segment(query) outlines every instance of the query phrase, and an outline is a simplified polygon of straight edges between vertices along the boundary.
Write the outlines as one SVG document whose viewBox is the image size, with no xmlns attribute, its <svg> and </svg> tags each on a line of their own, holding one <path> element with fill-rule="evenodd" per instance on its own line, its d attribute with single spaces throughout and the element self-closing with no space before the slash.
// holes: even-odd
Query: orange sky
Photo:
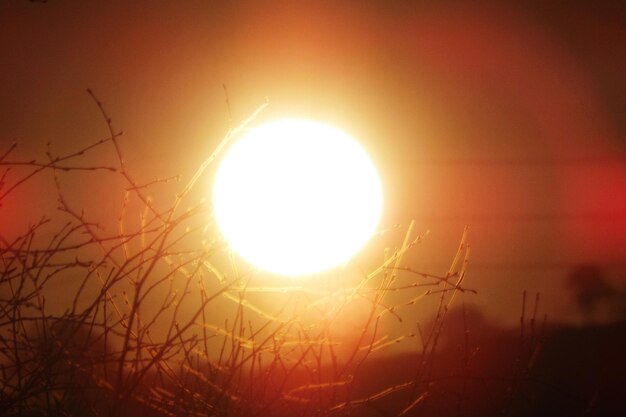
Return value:
<svg viewBox="0 0 626 417">
<path fill-rule="evenodd" d="M 489 312 L 512 322 L 519 312 L 521 290 L 542 291 L 546 312 L 559 319 L 572 320 L 575 310 L 564 293 L 563 280 L 570 268 L 584 261 L 603 264 L 616 282 L 624 283 L 626 260 L 626 128 L 624 116 L 626 91 L 626 33 L 623 8 L 604 2 L 531 2 L 511 7 L 495 2 L 420 2 L 416 5 L 390 5 L 382 1 L 346 2 L 151 2 L 84 2 L 52 1 L 46 4 L 22 2 L 0 4 L 0 151 L 15 139 L 20 144 L 15 157 L 43 156 L 44 144 L 50 140 L 59 151 L 106 136 L 106 130 L 84 90 L 89 86 L 97 93 L 118 126 L 126 132 L 123 145 L 131 170 L 141 179 L 180 174 L 189 176 L 217 143 L 228 127 L 228 113 L 221 84 L 227 84 L 234 120 L 246 118 L 268 96 L 272 103 L 261 119 L 289 116 L 314 118 L 346 130 L 363 142 L 382 173 L 386 197 L 383 226 L 415 220 L 419 231 L 431 230 L 431 235 L 408 262 L 412 267 L 434 273 L 444 272 L 466 223 L 471 227 L 472 260 L 468 282 L 480 292 L 473 300 Z M 16 228 L 27 204 L 35 215 L 50 185 L 41 180 L 5 202 L 0 211 L 0 232 Z M 78 182 L 69 184 L 76 199 L 88 199 L 93 189 Z M 106 210 L 120 206 L 113 195 L 104 205 Z"/>
</svg>

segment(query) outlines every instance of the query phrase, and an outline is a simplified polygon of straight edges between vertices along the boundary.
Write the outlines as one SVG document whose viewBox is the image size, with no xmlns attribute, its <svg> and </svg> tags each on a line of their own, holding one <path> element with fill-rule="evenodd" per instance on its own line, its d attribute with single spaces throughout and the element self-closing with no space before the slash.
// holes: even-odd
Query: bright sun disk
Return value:
<svg viewBox="0 0 626 417">
<path fill-rule="evenodd" d="M 378 174 L 368 156 L 358 143 L 341 131 L 316 122 L 301 120 L 280 120 L 253 129 L 234 143 L 224 156 L 217 171 L 213 187 L 213 206 L 218 226 L 231 248 L 247 261 L 261 269 L 285 276 L 301 276 L 329 269 L 345 262 L 361 249 L 377 227 L 382 207 L 382 192 Z"/>
</svg>

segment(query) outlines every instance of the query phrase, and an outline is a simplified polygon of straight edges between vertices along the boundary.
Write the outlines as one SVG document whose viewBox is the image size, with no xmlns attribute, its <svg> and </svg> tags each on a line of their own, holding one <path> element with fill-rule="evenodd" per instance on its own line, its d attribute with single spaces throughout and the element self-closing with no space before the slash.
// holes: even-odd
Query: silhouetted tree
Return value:
<svg viewBox="0 0 626 417">
<path fill-rule="evenodd" d="M 570 274 L 567 279 L 567 283 L 573 293 L 578 307 L 587 320 L 593 319 L 602 305 L 610 307 L 618 297 L 618 292 L 608 281 L 605 273 L 599 266 L 592 264 L 587 264 L 576 267 Z"/>
</svg>

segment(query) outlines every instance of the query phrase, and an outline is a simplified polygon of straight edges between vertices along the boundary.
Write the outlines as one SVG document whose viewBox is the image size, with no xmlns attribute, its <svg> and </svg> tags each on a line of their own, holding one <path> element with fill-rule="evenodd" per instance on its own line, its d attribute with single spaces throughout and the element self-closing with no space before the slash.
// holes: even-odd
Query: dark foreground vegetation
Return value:
<svg viewBox="0 0 626 417">
<path fill-rule="evenodd" d="M 618 416 L 626 414 L 626 358 L 624 354 L 626 343 L 626 322 L 583 327 L 553 326 L 546 331 L 545 338 L 533 346 L 530 338 L 521 344 L 519 330 L 492 328 L 481 334 L 480 339 L 471 341 L 470 356 L 466 355 L 464 335 L 460 333 L 447 341 L 440 350 L 432 371 L 429 395 L 415 415 L 432 416 Z M 419 355 L 409 354 L 382 359 L 370 363 L 364 372 L 362 392 L 387 385 L 392 385 L 411 375 L 415 363 L 419 361 Z M 368 412 L 358 415 L 393 415 L 404 399 L 401 395 L 395 400 L 391 397 Z"/>
<path fill-rule="evenodd" d="M 3 415 L 133 416 L 200 415 L 241 415 L 244 411 L 235 404 L 247 402 L 246 412 L 271 416 L 318 415 L 388 416 L 401 415 L 428 416 L 620 416 L 626 413 L 624 397 L 626 384 L 626 322 L 585 326 L 551 325 L 541 334 L 521 334 L 520 329 L 508 329 L 490 325 L 477 311 L 469 309 L 464 313 L 456 308 L 447 319 L 448 328 L 442 331 L 440 344 L 435 356 L 428 358 L 421 352 L 374 356 L 364 362 L 344 381 L 313 383 L 311 373 L 330 378 L 335 372 L 331 363 L 320 364 L 319 368 L 301 367 L 271 369 L 275 364 L 263 368 L 259 376 L 243 375 L 225 399 L 215 395 L 221 384 L 232 385 L 233 381 L 219 376 L 209 363 L 171 378 L 158 377 L 158 371 L 150 371 L 134 389 L 133 395 L 121 400 L 112 387 L 93 378 L 94 363 L 100 363 L 107 348 L 85 329 L 69 334 L 69 324 L 60 322 L 56 324 L 56 343 L 62 340 L 63 349 L 50 340 L 42 341 L 38 370 L 24 368 L 37 377 L 31 386 L 25 387 L 22 409 L 9 408 L 11 398 L 3 397 Z M 44 395 L 54 401 L 45 405 L 38 401 Z M 248 387 L 236 395 L 236 387 Z M 403 411 L 418 399 L 409 412 Z M 246 395 L 253 397 L 258 407 Z"/>
<path fill-rule="evenodd" d="M 123 158 L 122 136 L 96 97 L 90 93 L 103 119 L 107 135 L 60 156 L 49 146 L 43 159 L 14 159 L 15 144 L 0 152 L 0 203 L 19 204 L 7 198 L 33 180 L 47 175 L 52 193 L 34 196 L 37 206 L 52 198 L 56 206 L 41 218 L 34 218 L 26 229 L 10 235 L 0 232 L 0 414 L 7 416 L 307 416 L 588 415 L 623 415 L 625 324 L 579 328 L 548 326 L 536 308 L 523 311 L 519 330 L 508 331 L 489 324 L 476 311 L 463 307 L 464 293 L 476 293 L 464 285 L 470 250 L 465 232 L 447 271 L 422 271 L 405 263 L 404 255 L 423 240 L 408 224 L 398 244 L 384 251 L 379 264 L 366 273 L 355 267 L 306 285 L 257 279 L 257 272 L 237 262 L 217 233 L 208 203 L 192 198 L 195 184 L 247 122 L 231 132 L 193 176 L 167 198 L 152 199 L 175 177 L 137 181 Z M 96 220 L 65 184 L 94 179 L 93 174 L 108 177 L 106 194 L 94 187 L 89 196 L 92 207 L 119 198 L 119 213 Z M 421 314 L 415 309 L 427 300 L 432 307 L 430 322 L 414 329 Z"/>
</svg>

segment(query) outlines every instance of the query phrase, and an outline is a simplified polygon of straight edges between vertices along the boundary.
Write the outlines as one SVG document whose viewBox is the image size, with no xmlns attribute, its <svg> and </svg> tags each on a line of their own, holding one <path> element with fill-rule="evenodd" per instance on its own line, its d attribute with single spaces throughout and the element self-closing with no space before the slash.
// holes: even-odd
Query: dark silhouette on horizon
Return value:
<svg viewBox="0 0 626 417">
<path fill-rule="evenodd" d="M 617 288 L 609 282 L 605 272 L 600 266 L 593 264 L 585 264 L 577 267 L 567 276 L 567 285 L 571 292 L 577 306 L 586 322 L 591 322 L 599 319 L 610 320 L 626 320 L 626 290 Z"/>
</svg>

